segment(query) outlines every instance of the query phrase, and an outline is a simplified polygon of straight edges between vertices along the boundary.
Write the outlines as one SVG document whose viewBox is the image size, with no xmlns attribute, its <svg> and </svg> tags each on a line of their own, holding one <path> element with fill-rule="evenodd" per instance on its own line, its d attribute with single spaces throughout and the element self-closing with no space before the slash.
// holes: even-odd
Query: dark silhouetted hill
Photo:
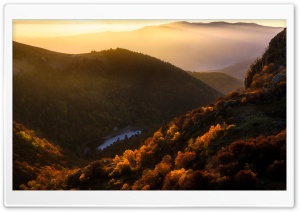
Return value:
<svg viewBox="0 0 300 212">
<path fill-rule="evenodd" d="M 115 49 L 76 55 L 58 53 L 14 42 L 13 47 L 13 67 L 14 71 L 13 84 L 13 116 L 14 120 L 41 134 L 49 140 L 76 153 L 82 152 L 82 145 L 88 141 L 98 139 L 110 134 L 114 127 L 121 129 L 128 126 L 136 126 L 140 128 L 155 128 L 165 122 L 196 107 L 210 103 L 223 94 L 215 90 L 176 67 L 153 57 L 123 49 Z"/>
</svg>

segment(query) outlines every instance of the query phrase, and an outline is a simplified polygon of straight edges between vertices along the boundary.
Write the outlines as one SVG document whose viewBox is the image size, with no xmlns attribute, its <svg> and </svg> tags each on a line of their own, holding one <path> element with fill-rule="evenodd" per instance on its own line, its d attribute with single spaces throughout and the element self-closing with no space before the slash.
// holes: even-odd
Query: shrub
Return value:
<svg viewBox="0 0 300 212">
<path fill-rule="evenodd" d="M 168 173 L 165 178 L 164 181 L 164 183 L 162 189 L 167 190 L 175 190 L 179 188 L 179 184 L 178 183 L 181 176 L 186 172 L 184 168 L 183 168 L 179 170 L 174 170 Z"/>
<path fill-rule="evenodd" d="M 153 164 L 154 158 L 154 154 L 153 150 L 148 147 L 147 148 L 144 144 L 138 151 L 136 155 L 136 160 L 138 168 L 139 167 L 148 168 L 152 166 Z"/>
<path fill-rule="evenodd" d="M 178 183 L 179 185 L 179 189 L 186 190 L 203 190 L 212 189 L 211 185 L 211 181 L 212 181 L 214 177 L 208 172 L 206 171 L 202 171 L 196 170 L 198 171 L 192 171 L 190 168 L 185 174 L 181 176 Z"/>
<path fill-rule="evenodd" d="M 147 170 L 144 170 L 142 175 L 139 179 L 135 181 L 134 185 L 132 186 L 132 190 L 136 190 L 145 189 L 147 188 L 147 190 L 152 189 L 158 189 L 157 185 L 161 183 L 159 182 L 163 180 L 161 179 L 159 179 L 159 173 L 155 170 L 145 169 Z"/>
<path fill-rule="evenodd" d="M 125 183 L 125 185 L 124 183 L 121 189 L 122 190 L 130 190 L 130 188 L 129 184 Z"/>
<path fill-rule="evenodd" d="M 256 189 L 258 181 L 257 180 L 256 175 L 253 171 L 249 170 L 241 170 L 236 174 L 234 178 L 235 184 L 236 189 L 241 190 L 247 190 Z"/>
<path fill-rule="evenodd" d="M 131 170 L 130 164 L 128 160 L 125 158 L 124 160 L 120 162 L 116 165 L 116 169 L 118 170 L 119 174 L 125 174 L 130 172 Z"/>
<path fill-rule="evenodd" d="M 209 146 L 210 142 L 214 140 L 219 136 L 222 131 L 226 130 L 227 126 L 225 122 L 222 126 L 219 124 L 218 124 L 215 126 L 211 126 L 208 132 L 201 136 L 198 136 L 196 139 L 194 144 L 192 145 L 194 149 L 199 149 L 201 147 L 207 148 Z"/>
<path fill-rule="evenodd" d="M 286 161 L 284 160 L 280 160 L 282 161 L 275 160 L 267 169 L 267 176 L 271 179 L 279 181 L 286 181 Z"/>
<path fill-rule="evenodd" d="M 247 102 L 247 98 L 245 97 L 244 96 L 241 100 L 241 104 L 242 102 L 243 104 Z"/>
<path fill-rule="evenodd" d="M 135 152 L 134 152 L 131 150 L 126 150 L 123 154 L 123 159 L 127 159 L 129 162 L 137 160 L 136 159 L 136 157 Z"/>
<path fill-rule="evenodd" d="M 176 167 L 180 169 L 181 168 L 187 168 L 191 167 L 191 166 L 193 163 L 195 159 L 196 153 L 194 152 L 187 152 L 181 153 L 183 152 L 179 151 L 175 160 L 175 163 Z"/>
<path fill-rule="evenodd" d="M 170 155 L 167 155 L 163 157 L 161 162 L 156 165 L 155 167 L 155 171 L 156 171 L 163 176 L 164 176 L 171 170 L 172 166 L 172 159 Z"/>
</svg>

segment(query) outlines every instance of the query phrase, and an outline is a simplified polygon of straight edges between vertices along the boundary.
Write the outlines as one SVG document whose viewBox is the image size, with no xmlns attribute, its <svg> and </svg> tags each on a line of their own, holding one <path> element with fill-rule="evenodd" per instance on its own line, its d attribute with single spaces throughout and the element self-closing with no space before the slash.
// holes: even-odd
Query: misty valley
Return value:
<svg viewBox="0 0 300 212">
<path fill-rule="evenodd" d="M 206 23 L 173 22 L 165 25 L 149 26 L 136 30 L 125 32 L 107 32 L 60 37 L 18 38 L 13 43 L 13 190 L 19 190 L 282 190 L 286 188 L 286 29 L 278 27 L 268 27 L 255 24 L 218 22 Z"/>
</svg>

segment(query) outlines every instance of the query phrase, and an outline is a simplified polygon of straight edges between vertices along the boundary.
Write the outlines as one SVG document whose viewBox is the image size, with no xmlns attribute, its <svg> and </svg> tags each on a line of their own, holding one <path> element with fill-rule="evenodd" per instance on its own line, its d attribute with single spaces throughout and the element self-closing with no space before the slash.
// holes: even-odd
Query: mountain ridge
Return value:
<svg viewBox="0 0 300 212">
<path fill-rule="evenodd" d="M 262 26 L 258 27 L 250 25 L 245 27 L 228 23 L 228 25 L 233 27 L 207 27 L 200 25 L 196 25 L 192 27 L 186 25 L 179 27 L 174 27 L 166 29 L 167 25 L 151 26 L 131 31 L 121 32 L 107 32 L 82 35 L 53 38 L 16 39 L 16 41 L 37 46 L 56 51 L 74 54 L 89 52 L 93 50 L 98 51 L 111 48 L 122 48 L 144 53 L 171 63 L 187 71 L 193 71 L 222 68 L 230 64 L 237 63 L 246 59 L 257 57 L 262 54 L 267 43 L 272 37 L 280 31 L 280 28 L 268 27 Z M 82 42 L 85 45 L 77 45 Z"/>
<path fill-rule="evenodd" d="M 225 95 L 238 89 L 243 87 L 243 85 L 242 81 L 223 72 L 187 72 L 192 76 L 202 81 L 208 85 L 219 91 Z"/>
<path fill-rule="evenodd" d="M 257 58 L 253 58 L 251 59 L 239 62 L 234 64 L 220 69 L 208 70 L 199 70 L 200 74 L 202 72 L 219 72 L 227 74 L 231 76 L 240 80 L 244 80 L 249 67 Z"/>
<path fill-rule="evenodd" d="M 177 21 L 179 22 L 174 22 L 166 24 L 163 25 L 167 25 L 178 24 L 197 25 L 209 26 L 220 25 L 228 25 L 235 26 L 240 25 L 245 26 L 249 26 L 266 27 L 272 27 L 270 26 L 266 26 L 255 23 L 250 23 L 242 22 L 232 23 L 224 21 L 217 21 L 205 23 L 206 22 L 195 22 L 181 21 Z"/>
</svg>

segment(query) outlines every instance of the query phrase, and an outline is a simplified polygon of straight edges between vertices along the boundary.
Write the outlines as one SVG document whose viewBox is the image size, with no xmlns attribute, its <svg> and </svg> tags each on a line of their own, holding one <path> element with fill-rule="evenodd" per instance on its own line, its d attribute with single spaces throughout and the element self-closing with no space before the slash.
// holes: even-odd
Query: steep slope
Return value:
<svg viewBox="0 0 300 212">
<path fill-rule="evenodd" d="M 286 28 L 283 31 L 273 38 L 270 42 L 269 47 L 265 53 L 263 54 L 262 58 L 257 59 L 251 66 L 246 76 L 245 81 L 245 88 L 255 88 L 272 87 L 277 84 L 281 82 L 286 80 Z"/>
<path fill-rule="evenodd" d="M 236 90 L 236 89 L 244 87 L 242 81 L 239 80 L 224 73 L 216 72 L 188 72 L 190 75 L 200 80 L 208 85 L 213 88 L 224 94 L 227 94 L 231 92 Z"/>
<path fill-rule="evenodd" d="M 202 82 L 192 77 L 182 70 L 170 64 L 149 56 L 122 49 L 109 50 L 77 55 L 62 54 L 14 42 L 13 49 L 13 66 L 14 70 L 13 85 L 13 119 L 41 134 L 46 138 L 63 147 L 78 153 L 82 152 L 82 145 L 92 140 L 99 140 L 110 133 L 114 127 L 123 128 L 129 126 L 135 126 L 141 128 L 147 128 L 156 127 L 169 120 L 191 109 L 211 102 L 222 95 Z"/>
<path fill-rule="evenodd" d="M 244 91 L 234 92 L 220 99 L 209 106 L 196 109 L 184 115 L 174 119 L 169 123 L 164 125 L 151 137 L 147 139 L 142 147 L 133 151 L 128 149 L 122 155 L 95 161 L 88 166 L 69 176 L 66 180 L 66 189 L 161 189 L 171 190 L 176 189 L 188 190 L 192 189 L 227 190 L 286 190 L 286 80 L 285 76 L 286 54 L 286 30 L 284 30 L 271 41 L 267 50 L 259 60 L 250 67 L 245 82 L 246 87 Z"/>
<path fill-rule="evenodd" d="M 193 71 L 218 69 L 247 60 L 251 58 L 257 58 L 262 54 L 270 39 L 283 29 L 282 28 L 261 26 L 256 24 L 246 23 L 237 23 L 237 24 L 222 22 L 202 23 L 174 22 L 166 25 L 148 26 L 137 30 L 122 32 L 106 32 L 71 36 L 40 38 L 19 38 L 15 40 L 19 42 L 44 48 L 55 51 L 75 54 L 87 52 L 94 50 L 99 51 L 111 48 L 123 48 L 144 53 L 171 63 L 185 70 Z M 84 45 L 78 45 L 78 43 L 84 43 Z"/>
<path fill-rule="evenodd" d="M 83 165 L 87 163 L 85 161 L 74 157 L 70 152 L 64 151 L 58 146 L 53 144 L 46 139 L 38 137 L 33 130 L 28 130 L 22 125 L 16 122 L 13 122 L 13 190 L 26 189 L 43 189 L 41 190 L 50 189 L 56 189 L 63 186 L 64 178 L 70 174 L 76 171 L 75 165 Z"/>
</svg>

